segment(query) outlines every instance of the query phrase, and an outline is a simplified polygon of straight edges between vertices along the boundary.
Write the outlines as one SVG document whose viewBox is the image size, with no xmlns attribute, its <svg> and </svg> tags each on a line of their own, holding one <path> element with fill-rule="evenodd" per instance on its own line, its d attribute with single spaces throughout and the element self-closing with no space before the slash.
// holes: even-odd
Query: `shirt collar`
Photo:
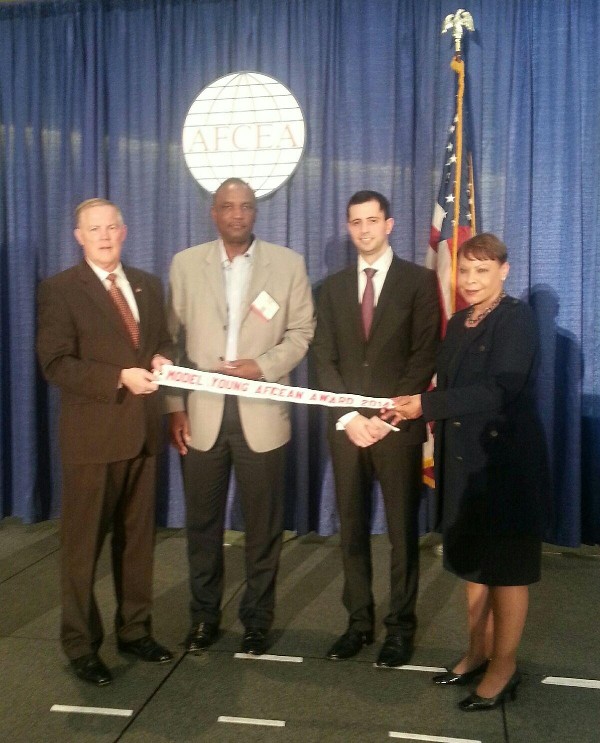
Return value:
<svg viewBox="0 0 600 743">
<path fill-rule="evenodd" d="M 103 283 L 106 281 L 109 274 L 114 273 L 119 279 L 123 281 L 128 281 L 126 276 L 121 262 L 113 271 L 108 271 L 98 266 L 91 261 L 86 258 L 85 260 L 97 276 Z"/>
<path fill-rule="evenodd" d="M 378 271 L 387 272 L 393 259 L 393 252 L 388 243 L 387 248 L 381 256 L 376 261 L 371 264 L 367 263 L 362 256 L 359 255 L 358 262 L 358 271 L 359 275 L 365 268 L 372 268 Z"/>
<path fill-rule="evenodd" d="M 222 238 L 219 237 L 218 242 L 221 264 L 223 268 L 227 268 L 231 265 L 231 261 L 228 256 L 226 252 Z M 252 241 L 248 249 L 242 255 L 243 257 L 247 257 L 251 263 L 253 259 L 255 250 L 256 243 L 256 239 L 253 235 Z"/>
</svg>

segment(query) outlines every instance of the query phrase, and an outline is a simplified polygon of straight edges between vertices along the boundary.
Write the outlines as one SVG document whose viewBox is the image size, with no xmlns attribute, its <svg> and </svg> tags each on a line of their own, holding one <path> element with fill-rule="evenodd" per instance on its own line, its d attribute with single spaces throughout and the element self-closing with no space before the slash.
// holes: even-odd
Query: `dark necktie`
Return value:
<svg viewBox="0 0 600 743">
<path fill-rule="evenodd" d="M 370 332 L 372 324 L 375 304 L 374 299 L 374 291 L 373 278 L 377 270 L 372 268 L 365 268 L 364 272 L 366 276 L 366 286 L 362 297 L 361 308 L 362 321 L 365 340 L 369 339 Z"/>
<path fill-rule="evenodd" d="M 121 291 L 116 284 L 117 275 L 111 272 L 107 277 L 111 284 L 110 288 L 108 293 L 115 305 L 124 323 L 133 345 L 137 349 L 139 346 L 140 334 L 139 327 L 130 307 Z"/>
</svg>

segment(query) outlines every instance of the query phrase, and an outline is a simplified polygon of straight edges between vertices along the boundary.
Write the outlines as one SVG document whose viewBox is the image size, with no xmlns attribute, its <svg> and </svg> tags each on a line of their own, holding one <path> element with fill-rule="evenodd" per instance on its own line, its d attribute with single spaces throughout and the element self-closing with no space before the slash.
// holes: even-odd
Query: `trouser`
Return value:
<svg viewBox="0 0 600 743">
<path fill-rule="evenodd" d="M 240 603 L 239 616 L 244 626 L 268 629 L 273 621 L 276 578 L 281 550 L 284 514 L 284 482 L 285 446 L 262 453 L 252 451 L 247 445 L 240 422 L 236 397 L 227 396 L 222 425 L 214 446 L 208 452 L 190 449 L 183 459 L 191 601 L 190 607 L 192 623 L 207 622 L 219 624 L 224 581 L 223 536 L 228 487 L 232 465 L 235 472 L 245 524 L 246 587 Z"/>
<path fill-rule="evenodd" d="M 61 640 L 66 655 L 71 659 L 95 652 L 103 641 L 103 627 L 94 592 L 96 565 L 107 533 L 112 522 L 112 567 L 117 605 L 115 625 L 119 638 L 125 641 L 137 640 L 150 632 L 155 521 L 156 457 L 141 455 L 134 459 L 102 464 L 63 464 L 63 485 L 61 527 L 61 583 L 62 605 Z"/>
<path fill-rule="evenodd" d="M 340 520 L 341 544 L 344 572 L 343 602 L 349 616 L 349 627 L 362 631 L 372 631 L 374 620 L 374 602 L 372 590 L 371 527 L 372 490 L 375 478 L 380 481 L 391 547 L 389 612 L 384 620 L 388 634 L 396 634 L 411 639 L 416 629 L 416 604 L 419 572 L 418 513 L 421 490 L 422 445 L 398 445 L 392 432 L 381 441 L 367 448 L 358 447 L 351 443 L 343 431 L 332 433 L 331 447 L 336 489 L 336 497 Z"/>
</svg>

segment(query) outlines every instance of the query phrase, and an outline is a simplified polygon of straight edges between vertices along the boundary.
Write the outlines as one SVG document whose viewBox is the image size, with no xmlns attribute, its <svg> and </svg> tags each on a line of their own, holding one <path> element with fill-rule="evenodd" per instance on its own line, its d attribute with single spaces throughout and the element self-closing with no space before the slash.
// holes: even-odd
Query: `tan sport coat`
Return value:
<svg viewBox="0 0 600 743">
<path fill-rule="evenodd" d="M 289 384 L 289 374 L 305 355 L 314 333 L 314 312 L 311 289 L 302 257 L 289 249 L 257 239 L 254 251 L 252 272 L 238 339 L 238 358 L 256 359 L 266 381 Z M 169 329 L 176 347 L 176 363 L 202 370 L 214 370 L 220 365 L 225 354 L 228 317 L 219 244 L 217 240 L 183 250 L 174 256 L 170 272 Z M 288 403 L 239 397 L 239 411 L 244 434 L 250 449 L 259 452 L 269 451 L 286 443 L 290 437 Z M 224 395 L 204 392 L 191 392 L 188 396 L 176 393 L 167 395 L 168 412 L 187 410 L 191 429 L 191 447 L 205 452 L 214 445 L 221 425 L 224 403 Z M 272 320 L 266 320 L 251 310 L 251 304 L 262 291 L 266 291 L 279 307 Z"/>
</svg>

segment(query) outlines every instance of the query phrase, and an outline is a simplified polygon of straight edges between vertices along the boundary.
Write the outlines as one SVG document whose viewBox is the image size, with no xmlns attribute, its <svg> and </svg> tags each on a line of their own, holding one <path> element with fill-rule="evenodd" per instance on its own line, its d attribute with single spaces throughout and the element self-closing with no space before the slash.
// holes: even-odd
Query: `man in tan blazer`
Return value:
<svg viewBox="0 0 600 743">
<path fill-rule="evenodd" d="M 62 465 L 61 558 L 61 643 L 75 673 L 83 680 L 100 686 L 111 682 L 111 673 L 97 654 L 104 634 L 93 590 L 96 566 L 105 536 L 112 524 L 112 558 L 117 610 L 115 618 L 118 648 L 149 662 L 168 662 L 173 655 L 151 636 L 152 574 L 155 519 L 155 476 L 161 408 L 152 371 L 169 362 L 170 348 L 161 284 L 155 276 L 121 263 L 121 249 L 127 233 L 120 210 L 106 199 L 89 199 L 77 207 L 75 237 L 84 250 L 82 262 L 44 281 L 40 284 L 37 347 L 41 367 L 48 381 L 58 386 L 61 392 L 60 443 Z"/>
<path fill-rule="evenodd" d="M 200 392 L 167 396 L 172 442 L 183 457 L 183 468 L 191 594 L 191 627 L 184 645 L 189 652 L 209 647 L 218 636 L 223 585 L 223 535 L 226 501 L 231 465 L 235 470 L 245 522 L 247 583 L 238 613 L 245 629 L 241 652 L 261 655 L 267 648 L 267 633 L 273 621 L 275 586 L 283 530 L 285 446 L 291 436 L 287 403 Z M 211 215 L 220 236 L 217 240 L 182 251 L 173 258 L 170 274 L 169 324 L 179 364 L 255 380 L 288 384 L 290 371 L 304 358 L 315 329 L 311 289 L 302 257 L 289 249 L 259 240 L 252 233 L 257 213 L 254 192 L 243 180 L 232 178 L 223 182 L 214 195 Z"/>
</svg>

